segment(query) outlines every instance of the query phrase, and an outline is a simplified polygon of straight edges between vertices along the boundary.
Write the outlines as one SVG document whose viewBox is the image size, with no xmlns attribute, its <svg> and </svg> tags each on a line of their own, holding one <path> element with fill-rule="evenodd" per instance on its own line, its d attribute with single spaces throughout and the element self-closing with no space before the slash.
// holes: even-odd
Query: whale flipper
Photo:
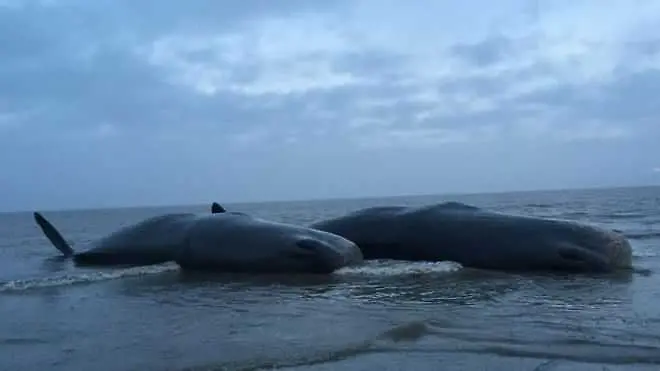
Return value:
<svg viewBox="0 0 660 371">
<path fill-rule="evenodd" d="M 219 213 L 225 213 L 226 211 L 221 205 L 216 202 L 213 202 L 211 208 L 211 212 L 212 214 Z"/>
<path fill-rule="evenodd" d="M 63 254 L 67 257 L 72 257 L 75 253 L 70 245 L 50 222 L 38 212 L 33 212 L 34 219 L 50 242 Z"/>
</svg>

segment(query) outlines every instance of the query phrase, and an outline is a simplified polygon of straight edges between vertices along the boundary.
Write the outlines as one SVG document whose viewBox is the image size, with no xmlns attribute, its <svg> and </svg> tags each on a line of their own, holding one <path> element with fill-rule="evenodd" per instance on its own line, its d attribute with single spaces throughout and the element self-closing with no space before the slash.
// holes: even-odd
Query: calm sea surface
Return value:
<svg viewBox="0 0 660 371">
<path fill-rule="evenodd" d="M 373 205 L 413 205 L 452 200 L 500 211 L 578 220 L 623 231 L 632 241 L 637 273 L 612 276 L 561 276 L 495 273 L 466 269 L 451 263 L 371 262 L 362 267 L 342 270 L 330 277 L 268 277 L 183 275 L 174 264 L 135 269 L 84 269 L 54 258 L 58 254 L 33 223 L 30 213 L 0 214 L 0 370 L 92 370 L 96 371 L 212 369 L 253 370 L 277 368 L 293 370 L 660 370 L 660 187 L 603 190 L 548 192 L 252 204 L 222 204 L 229 209 L 279 221 L 305 223 Z M 79 244 L 149 216 L 174 211 L 208 212 L 210 205 L 169 208 L 44 212 L 67 238 Z"/>
</svg>

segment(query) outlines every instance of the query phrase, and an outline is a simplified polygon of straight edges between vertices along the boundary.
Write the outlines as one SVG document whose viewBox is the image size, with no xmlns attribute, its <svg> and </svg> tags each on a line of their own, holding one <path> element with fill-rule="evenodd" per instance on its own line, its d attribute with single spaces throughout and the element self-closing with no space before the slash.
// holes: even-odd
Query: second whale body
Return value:
<svg viewBox="0 0 660 371">
<path fill-rule="evenodd" d="M 627 239 L 621 233 L 574 222 L 536 217 L 503 214 L 456 202 L 447 202 L 416 207 L 386 206 L 366 208 L 334 218 L 318 221 L 308 226 L 313 228 L 342 236 L 356 243 L 360 248 L 365 259 L 385 259 L 419 261 L 454 261 L 466 267 L 511 271 L 544 271 L 609 272 L 632 267 L 632 249 Z"/>
</svg>

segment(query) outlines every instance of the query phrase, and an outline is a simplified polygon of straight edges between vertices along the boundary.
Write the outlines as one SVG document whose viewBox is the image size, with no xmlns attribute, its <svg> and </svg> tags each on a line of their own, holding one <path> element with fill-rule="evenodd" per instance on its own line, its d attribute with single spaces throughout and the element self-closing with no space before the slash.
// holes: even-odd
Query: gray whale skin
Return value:
<svg viewBox="0 0 660 371">
<path fill-rule="evenodd" d="M 608 272 L 632 269 L 632 250 L 628 240 L 620 233 L 570 221 L 499 213 L 456 202 L 446 202 L 418 207 L 388 206 L 366 208 L 334 218 L 318 221 L 308 226 L 313 228 L 342 236 L 356 243 L 362 251 L 365 260 L 376 259 L 386 259 L 416 261 L 454 261 L 466 267 L 508 271 Z"/>
<path fill-rule="evenodd" d="M 327 274 L 343 267 L 361 263 L 363 259 L 360 249 L 352 242 L 340 236 L 306 227 L 260 219 L 243 213 L 227 212 L 215 202 L 211 214 L 180 213 L 159 215 L 122 228 L 108 235 L 90 242 L 82 252 L 76 252 L 51 223 L 39 212 L 33 212 L 35 221 L 49 241 L 67 258 L 71 258 L 79 266 L 142 266 L 175 261 L 183 270 L 197 270 L 223 272 L 268 273 L 310 273 Z"/>
</svg>

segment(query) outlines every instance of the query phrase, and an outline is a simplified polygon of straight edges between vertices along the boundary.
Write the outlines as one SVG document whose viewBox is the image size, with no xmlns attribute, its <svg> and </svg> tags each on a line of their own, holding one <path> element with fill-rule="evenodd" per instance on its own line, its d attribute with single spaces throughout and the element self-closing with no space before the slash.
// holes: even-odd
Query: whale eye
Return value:
<svg viewBox="0 0 660 371">
<path fill-rule="evenodd" d="M 578 253 L 578 251 L 571 249 L 559 249 L 558 253 L 563 259 L 577 261 L 584 261 L 584 259 L 583 255 Z"/>
<path fill-rule="evenodd" d="M 316 251 L 324 248 L 324 244 L 321 242 L 317 240 L 311 239 L 303 239 L 296 242 L 296 245 L 302 249 L 310 251 Z"/>
</svg>

